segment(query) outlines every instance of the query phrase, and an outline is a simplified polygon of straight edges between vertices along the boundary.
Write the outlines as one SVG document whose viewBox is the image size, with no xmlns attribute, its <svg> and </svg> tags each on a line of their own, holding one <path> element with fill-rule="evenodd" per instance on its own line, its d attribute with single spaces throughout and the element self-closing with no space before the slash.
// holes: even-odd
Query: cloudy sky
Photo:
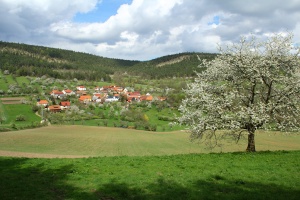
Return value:
<svg viewBox="0 0 300 200">
<path fill-rule="evenodd" d="M 0 0 L 0 40 L 5 41 L 39 45 L 90 53 L 106 57 L 134 60 L 148 60 L 165 55 L 189 51 L 202 52 L 217 52 L 217 44 L 224 44 L 238 41 L 240 36 L 253 34 L 259 37 L 265 37 L 273 33 L 290 31 L 294 33 L 294 42 L 300 45 L 300 0 L 294 0 L 173 0 Z"/>
</svg>

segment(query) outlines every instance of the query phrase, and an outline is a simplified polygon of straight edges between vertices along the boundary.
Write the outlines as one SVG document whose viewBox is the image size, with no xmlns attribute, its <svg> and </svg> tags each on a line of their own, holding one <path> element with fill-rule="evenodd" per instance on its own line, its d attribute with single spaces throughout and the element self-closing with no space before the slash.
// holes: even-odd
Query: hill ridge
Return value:
<svg viewBox="0 0 300 200">
<path fill-rule="evenodd" d="M 64 78 L 69 79 L 76 78 L 79 80 L 101 80 L 110 81 L 113 74 L 117 72 L 126 72 L 130 75 L 137 76 L 141 76 L 145 78 L 156 79 L 158 78 L 194 76 L 194 72 L 197 68 L 199 64 L 199 58 L 204 59 L 213 59 L 216 54 L 189 52 L 168 55 L 147 61 L 126 60 L 122 59 L 104 57 L 87 53 L 55 48 L 7 42 L 0 41 L 0 70 L 7 70 L 11 73 L 17 76 L 40 76 L 47 75 L 56 78 Z"/>
</svg>

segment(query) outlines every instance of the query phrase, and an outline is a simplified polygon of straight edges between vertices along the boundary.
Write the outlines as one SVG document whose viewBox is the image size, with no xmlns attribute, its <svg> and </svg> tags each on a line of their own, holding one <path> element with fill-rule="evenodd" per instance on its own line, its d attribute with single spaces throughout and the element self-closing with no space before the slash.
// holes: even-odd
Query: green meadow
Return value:
<svg viewBox="0 0 300 200">
<path fill-rule="evenodd" d="M 121 128 L 78 126 L 53 125 L 45 127 L 0 133 L 0 192 L 0 199 L 44 199 L 48 200 L 65 199 L 79 200 L 136 199 L 154 200 L 159 199 L 174 200 L 189 199 L 193 200 L 204 199 L 285 199 L 300 199 L 300 135 L 296 133 L 290 134 L 278 132 L 269 132 L 259 131 L 256 136 L 257 153 L 245 153 L 246 139 L 237 144 L 233 143 L 225 143 L 222 147 L 211 150 L 196 142 L 189 141 L 189 135 L 186 131 L 154 132 Z"/>
<path fill-rule="evenodd" d="M 5 127 L 6 126 L 12 126 L 12 124 L 15 124 L 17 128 L 18 127 L 22 127 L 31 125 L 33 123 L 39 123 L 41 119 L 41 118 L 34 113 L 32 111 L 32 107 L 31 105 L 23 104 L 2 104 L 0 99 L 0 107 L 2 111 L 0 113 L 6 119 L 2 122 L 1 126 Z M 16 121 L 16 117 L 19 115 L 23 115 L 25 117 L 25 121 Z"/>
<path fill-rule="evenodd" d="M 158 156 L 196 153 L 227 152 L 245 151 L 247 143 L 246 139 L 241 141 L 237 144 L 234 142 L 225 141 L 223 145 L 212 150 L 207 148 L 204 144 L 200 144 L 196 141 L 192 143 L 189 139 L 189 135 L 186 131 L 157 132 L 119 128 L 71 125 L 69 126 L 61 125 L 53 125 L 45 127 L 6 132 L 0 132 L 0 150 L 5 151 L 33 153 L 57 155 L 64 156 L 62 155 L 89 157 L 118 156 Z M 261 131 L 256 134 L 256 145 L 258 151 L 295 150 L 300 150 L 300 135 L 296 133 L 289 134 L 277 132 L 265 132 Z"/>
<path fill-rule="evenodd" d="M 55 200 L 60 199 L 87 200 L 136 199 L 155 200 L 159 199 L 172 200 L 188 199 L 192 200 L 207 199 L 258 199 L 297 200 L 300 196 L 300 151 L 276 151 L 274 152 L 240 153 L 196 154 L 161 156 L 139 156 L 135 157 L 127 156 L 104 157 L 72 159 L 37 159 L 0 157 L 0 199 L 6 199 Z"/>
</svg>

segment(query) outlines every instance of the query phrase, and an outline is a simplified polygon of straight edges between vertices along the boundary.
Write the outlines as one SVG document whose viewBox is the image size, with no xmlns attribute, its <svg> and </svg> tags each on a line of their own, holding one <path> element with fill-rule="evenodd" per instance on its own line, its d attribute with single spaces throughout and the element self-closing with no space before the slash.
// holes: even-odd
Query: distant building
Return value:
<svg viewBox="0 0 300 200">
<path fill-rule="evenodd" d="M 46 107 L 50 104 L 49 103 L 47 100 L 40 100 L 37 102 L 37 106 L 41 106 Z"/>
</svg>

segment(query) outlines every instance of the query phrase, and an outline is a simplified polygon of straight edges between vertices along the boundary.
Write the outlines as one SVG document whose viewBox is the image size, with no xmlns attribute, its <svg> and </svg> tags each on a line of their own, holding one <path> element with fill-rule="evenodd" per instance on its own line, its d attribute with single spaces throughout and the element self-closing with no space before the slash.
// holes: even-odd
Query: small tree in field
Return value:
<svg viewBox="0 0 300 200">
<path fill-rule="evenodd" d="M 254 136 L 257 129 L 265 129 L 295 131 L 299 129 L 300 125 L 299 114 L 300 74 L 299 49 L 292 45 L 292 33 L 285 36 L 277 34 L 262 42 L 253 37 L 249 40 L 242 38 L 239 43 L 228 46 L 224 49 L 220 49 L 220 53 L 215 60 L 208 62 L 204 61 L 201 66 L 207 68 L 204 72 L 197 74 L 197 78 L 185 89 L 186 97 L 183 101 L 179 109 L 183 115 L 179 119 L 179 123 L 190 125 L 191 139 L 198 139 L 206 141 L 210 144 L 216 146 L 219 140 L 226 135 L 232 135 L 238 142 L 244 132 L 248 133 L 248 145 L 246 151 L 255 152 L 255 143 Z M 216 134 L 216 130 L 224 130 L 226 134 Z"/>
</svg>

